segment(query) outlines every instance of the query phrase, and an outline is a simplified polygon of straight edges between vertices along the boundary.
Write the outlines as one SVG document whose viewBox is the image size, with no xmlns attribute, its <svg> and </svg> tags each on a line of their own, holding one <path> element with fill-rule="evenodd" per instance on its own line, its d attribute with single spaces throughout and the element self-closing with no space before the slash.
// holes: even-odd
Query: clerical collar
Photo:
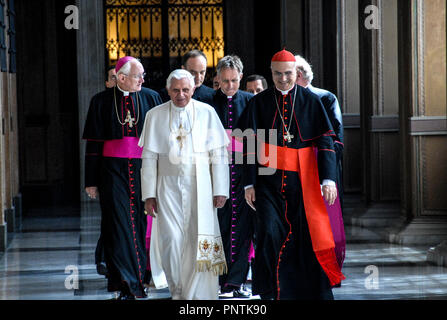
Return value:
<svg viewBox="0 0 447 320">
<path fill-rule="evenodd" d="M 122 90 L 118 85 L 119 84 L 116 85 L 119 90 L 123 93 L 123 96 L 129 96 L 130 93 L 127 91 Z"/>
<path fill-rule="evenodd" d="M 173 111 L 178 112 L 183 112 L 191 105 L 191 101 L 184 107 L 177 107 L 172 101 L 171 99 L 171 106 Z"/>
<path fill-rule="evenodd" d="M 237 95 L 237 91 L 233 96 L 229 96 L 224 93 L 221 88 L 217 90 L 221 91 L 220 92 L 220 94 L 226 97 L 228 98 L 226 99 L 232 99 Z"/>
<path fill-rule="evenodd" d="M 290 89 L 285 91 L 281 90 L 276 87 L 275 87 L 277 91 L 278 89 L 279 93 L 280 91 L 282 95 L 286 95 L 296 86 L 294 86 Z"/>
</svg>

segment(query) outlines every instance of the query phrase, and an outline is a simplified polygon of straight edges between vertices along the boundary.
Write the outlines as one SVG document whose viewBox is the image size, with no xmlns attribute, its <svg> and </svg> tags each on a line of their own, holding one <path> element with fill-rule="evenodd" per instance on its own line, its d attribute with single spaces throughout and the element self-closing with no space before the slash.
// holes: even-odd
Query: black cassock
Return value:
<svg viewBox="0 0 447 320">
<path fill-rule="evenodd" d="M 309 85 L 308 87 L 310 91 L 319 96 L 320 99 L 324 107 L 332 126 L 335 134 L 334 141 L 334 146 L 336 153 L 337 173 L 336 177 L 336 181 L 340 198 L 340 203 L 342 209 L 343 207 L 343 196 L 344 192 L 343 185 L 343 169 L 342 171 L 343 165 L 344 134 L 343 127 L 342 112 L 337 98 L 334 94 L 326 90 Z"/>
<path fill-rule="evenodd" d="M 246 203 L 244 195 L 244 186 L 242 180 L 242 166 L 235 166 L 235 152 L 232 152 L 232 160 L 229 167 L 230 173 L 230 197 L 223 208 L 218 209 L 218 215 L 220 227 L 228 269 L 228 272 L 220 277 L 219 281 L 223 292 L 239 288 L 241 284 L 245 283 L 249 267 L 248 260 L 248 256 L 251 242 L 253 235 L 253 212 Z M 230 130 L 236 129 L 236 126 L 242 113 L 246 107 L 253 94 L 239 90 L 230 100 L 223 94 L 221 90 L 217 90 L 214 95 L 212 105 L 215 109 L 225 129 Z"/>
<path fill-rule="evenodd" d="M 194 99 L 211 105 L 212 103 L 215 90 L 207 86 L 202 84 L 200 87 L 196 88 L 194 93 L 192 97 Z M 163 102 L 166 102 L 170 100 L 168 93 L 166 88 L 162 88 L 159 92 L 161 98 Z"/>
<path fill-rule="evenodd" d="M 115 87 L 97 94 L 91 100 L 83 135 L 83 139 L 87 139 L 87 146 L 85 160 L 85 187 L 94 186 L 98 187 L 102 217 L 101 228 L 105 260 L 108 270 L 108 291 L 119 291 L 139 297 L 145 296 L 143 283 L 146 270 L 146 263 L 145 240 L 147 221 L 141 196 L 140 172 L 142 160 L 138 158 L 103 157 L 103 147 L 105 141 L 122 139 L 124 137 L 134 137 L 138 138 L 142 130 L 146 113 L 152 108 L 162 103 L 158 93 L 145 87 L 139 92 L 124 96 L 122 91 Z M 133 122 L 132 126 L 124 121 L 129 111 Z"/>
<path fill-rule="evenodd" d="M 301 182 L 297 172 L 277 169 L 273 175 L 260 175 L 258 170 L 260 166 L 257 159 L 255 164 L 250 166 L 244 158 L 244 186 L 254 185 L 256 198 L 255 205 L 256 235 L 252 290 L 254 294 L 260 294 L 262 299 L 333 299 L 331 287 L 329 280 L 319 263 L 314 253 L 304 206 Z M 332 138 L 333 132 L 325 111 L 318 97 L 300 86 L 296 86 L 285 96 L 275 88 L 270 88 L 260 93 L 251 99 L 239 126 L 243 129 L 252 128 L 259 138 L 261 128 L 266 130 L 265 141 L 273 145 L 297 149 L 315 146 L 319 149 L 318 156 L 318 168 L 320 183 L 325 179 L 335 180 L 335 155 Z M 290 122 L 290 134 L 295 136 L 289 144 L 283 137 L 287 135 L 281 116 L 288 127 Z M 277 141 L 268 141 L 269 129 L 277 129 Z M 295 111 L 292 116 L 292 105 Z"/>
</svg>

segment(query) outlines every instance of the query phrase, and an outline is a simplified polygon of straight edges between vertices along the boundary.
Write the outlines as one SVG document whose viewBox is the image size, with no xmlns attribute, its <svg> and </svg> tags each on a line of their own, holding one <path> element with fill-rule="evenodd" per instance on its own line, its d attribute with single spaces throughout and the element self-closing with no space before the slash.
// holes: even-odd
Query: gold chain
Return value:
<svg viewBox="0 0 447 320">
<path fill-rule="evenodd" d="M 194 103 L 192 103 L 193 113 L 193 119 L 192 124 L 189 115 L 186 109 L 185 110 L 188 120 L 189 126 L 190 124 L 190 130 L 185 134 L 188 134 L 192 132 L 194 124 L 195 124 L 195 112 Z M 170 102 L 169 111 L 169 122 L 170 132 L 173 133 L 174 133 L 172 129 L 172 101 Z"/>
<path fill-rule="evenodd" d="M 285 122 L 281 113 L 277 99 L 275 94 L 275 100 L 278 111 L 284 127 L 286 131 L 288 136 L 290 136 L 290 129 L 292 122 L 294 112 L 294 108 L 296 99 L 297 88 L 295 84 L 294 101 L 293 99 L 291 118 L 290 116 L 289 126 L 286 126 Z"/>
<path fill-rule="evenodd" d="M 118 122 L 123 126 L 127 123 L 125 121 L 121 122 L 118 111 L 116 99 L 116 85 L 114 88 L 114 97 L 115 109 L 117 117 Z M 135 124 L 136 126 L 138 123 L 140 114 L 139 105 L 139 97 L 138 92 L 135 92 L 136 95 L 137 109 L 138 112 L 137 117 Z"/>
</svg>

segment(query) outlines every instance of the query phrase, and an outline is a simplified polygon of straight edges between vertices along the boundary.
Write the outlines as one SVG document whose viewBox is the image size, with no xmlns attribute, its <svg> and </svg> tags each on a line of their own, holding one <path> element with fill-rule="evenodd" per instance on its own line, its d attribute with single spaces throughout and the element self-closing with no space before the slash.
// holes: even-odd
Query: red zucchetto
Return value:
<svg viewBox="0 0 447 320">
<path fill-rule="evenodd" d="M 290 52 L 284 49 L 283 50 L 276 53 L 273 57 L 271 61 L 274 62 L 296 62 L 296 59 L 294 55 Z"/>
</svg>

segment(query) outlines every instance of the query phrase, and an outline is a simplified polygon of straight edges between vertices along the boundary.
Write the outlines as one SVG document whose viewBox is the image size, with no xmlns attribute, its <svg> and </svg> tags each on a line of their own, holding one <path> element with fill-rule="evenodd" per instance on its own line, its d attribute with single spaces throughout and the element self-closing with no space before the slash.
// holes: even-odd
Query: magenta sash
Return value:
<svg viewBox="0 0 447 320">
<path fill-rule="evenodd" d="M 335 244 L 335 252 L 337 261 L 341 270 L 345 258 L 346 244 L 346 239 L 342 214 L 339 195 L 338 186 L 337 187 L 337 197 L 333 205 L 329 206 L 327 202 L 323 199 L 328 212 L 329 217 Z M 314 148 L 316 154 L 318 153 L 318 149 Z"/>
<path fill-rule="evenodd" d="M 335 245 L 335 252 L 336 256 L 340 269 L 342 268 L 345 257 L 346 243 L 345 233 L 340 202 L 338 194 L 333 206 L 329 206 L 327 202 L 323 199 L 327 208 L 334 239 Z"/>
<path fill-rule="evenodd" d="M 243 143 L 236 140 L 236 137 L 232 136 L 232 130 L 230 129 L 226 129 L 226 130 L 229 140 L 232 142 L 228 145 L 227 150 L 230 152 L 243 152 Z"/>
<path fill-rule="evenodd" d="M 123 139 L 113 140 L 108 140 L 104 142 L 103 153 L 103 157 L 126 158 L 141 158 L 142 152 L 143 149 L 138 146 L 139 138 L 135 137 L 124 137 Z"/>
</svg>

